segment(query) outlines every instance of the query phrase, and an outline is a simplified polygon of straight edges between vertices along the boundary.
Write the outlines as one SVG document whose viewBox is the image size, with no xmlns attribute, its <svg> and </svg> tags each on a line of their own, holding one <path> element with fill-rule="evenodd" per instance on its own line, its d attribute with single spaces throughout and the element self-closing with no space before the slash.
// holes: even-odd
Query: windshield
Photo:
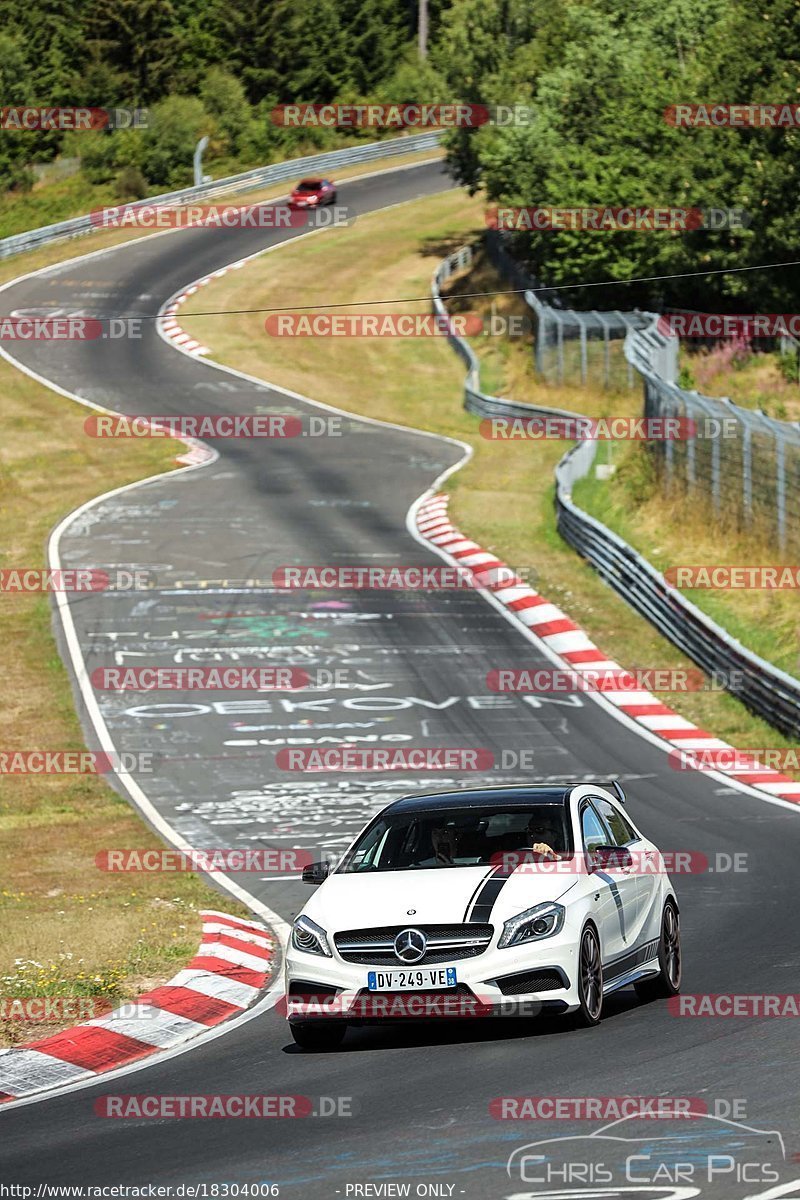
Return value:
<svg viewBox="0 0 800 1200">
<path fill-rule="evenodd" d="M 531 850 L 533 846 L 542 843 L 559 855 L 569 855 L 573 848 L 564 805 L 532 805 L 526 807 L 458 809 L 388 814 L 379 817 L 367 828 L 341 863 L 339 872 L 345 873 L 462 867 L 499 864 L 508 860 L 506 856 Z"/>
<path fill-rule="evenodd" d="M 296 190 L 300 192 L 310 192 L 319 190 L 322 185 L 321 181 L 312 181 L 306 180 L 299 183 Z"/>
</svg>

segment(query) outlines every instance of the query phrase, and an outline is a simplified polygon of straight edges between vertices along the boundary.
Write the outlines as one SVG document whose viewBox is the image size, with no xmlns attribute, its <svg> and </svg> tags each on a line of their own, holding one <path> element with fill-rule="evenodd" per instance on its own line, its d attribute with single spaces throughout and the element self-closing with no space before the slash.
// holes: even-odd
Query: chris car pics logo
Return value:
<svg viewBox="0 0 800 1200">
<path fill-rule="evenodd" d="M 586 1135 L 544 1138 L 519 1147 L 510 1154 L 506 1167 L 508 1177 L 529 1187 L 526 1196 L 600 1195 L 621 1198 L 635 1193 L 638 1200 L 685 1200 L 703 1195 L 710 1184 L 723 1189 L 727 1200 L 763 1200 L 780 1195 L 798 1194 L 776 1189 L 789 1169 L 783 1137 L 778 1131 L 759 1129 L 729 1118 L 699 1111 L 691 1120 L 668 1119 L 663 1123 L 635 1115 L 615 1120 Z"/>
</svg>

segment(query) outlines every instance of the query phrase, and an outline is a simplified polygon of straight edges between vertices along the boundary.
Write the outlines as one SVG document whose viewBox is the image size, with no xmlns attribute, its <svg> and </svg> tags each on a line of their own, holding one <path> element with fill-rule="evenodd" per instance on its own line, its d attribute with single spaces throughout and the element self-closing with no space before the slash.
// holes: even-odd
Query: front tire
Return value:
<svg viewBox="0 0 800 1200">
<path fill-rule="evenodd" d="M 337 1020 L 333 1021 L 318 1020 L 311 1022 L 290 1022 L 290 1029 L 295 1043 L 303 1049 L 317 1051 L 334 1050 L 342 1043 L 346 1030 L 346 1022 Z"/>
<path fill-rule="evenodd" d="M 682 966 L 680 924 L 678 911 L 673 901 L 668 900 L 664 908 L 658 954 L 659 973 L 656 977 L 638 981 L 634 985 L 637 996 L 644 1001 L 667 998 L 678 994 L 681 988 Z"/>
<path fill-rule="evenodd" d="M 579 1007 L 576 1013 L 576 1022 L 580 1027 L 593 1027 L 599 1024 L 602 1016 L 603 1000 L 603 969 L 598 935 L 592 926 L 587 926 L 582 935 L 579 955 L 578 974 Z"/>
</svg>

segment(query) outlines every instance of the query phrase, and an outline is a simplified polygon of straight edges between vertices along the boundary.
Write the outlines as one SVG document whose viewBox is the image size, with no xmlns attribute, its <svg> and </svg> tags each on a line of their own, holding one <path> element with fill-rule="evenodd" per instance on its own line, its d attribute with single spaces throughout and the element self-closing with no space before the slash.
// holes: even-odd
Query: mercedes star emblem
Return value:
<svg viewBox="0 0 800 1200">
<path fill-rule="evenodd" d="M 424 957 L 427 946 L 427 939 L 424 933 L 416 929 L 411 928 L 402 930 L 394 939 L 394 952 L 399 961 L 410 964 L 418 962 Z"/>
</svg>

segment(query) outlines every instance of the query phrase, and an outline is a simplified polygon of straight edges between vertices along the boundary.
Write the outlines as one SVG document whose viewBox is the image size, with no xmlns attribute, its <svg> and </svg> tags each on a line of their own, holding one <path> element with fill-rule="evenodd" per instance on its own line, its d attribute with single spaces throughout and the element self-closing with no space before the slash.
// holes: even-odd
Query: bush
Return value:
<svg viewBox="0 0 800 1200">
<path fill-rule="evenodd" d="M 779 353 L 775 355 L 775 360 L 778 368 L 783 378 L 790 383 L 796 383 L 800 382 L 800 351 L 794 351 L 787 353 Z"/>
<path fill-rule="evenodd" d="M 633 507 L 638 508 L 647 502 L 655 493 L 658 487 L 657 467 L 653 447 L 645 443 L 634 442 L 630 446 L 617 472 L 617 479 Z"/>
<path fill-rule="evenodd" d="M 216 131 L 213 119 L 209 117 L 199 99 L 192 97 L 173 96 L 159 102 L 149 110 L 149 126 L 142 134 L 141 168 L 148 182 L 155 187 L 170 190 L 190 185 L 192 181 L 192 161 L 197 142 L 204 135 L 213 136 Z"/>
<path fill-rule="evenodd" d="M 148 184 L 146 179 L 139 168 L 132 165 L 127 165 L 118 172 L 115 182 L 115 196 L 122 203 L 144 198 L 148 193 Z"/>
</svg>

